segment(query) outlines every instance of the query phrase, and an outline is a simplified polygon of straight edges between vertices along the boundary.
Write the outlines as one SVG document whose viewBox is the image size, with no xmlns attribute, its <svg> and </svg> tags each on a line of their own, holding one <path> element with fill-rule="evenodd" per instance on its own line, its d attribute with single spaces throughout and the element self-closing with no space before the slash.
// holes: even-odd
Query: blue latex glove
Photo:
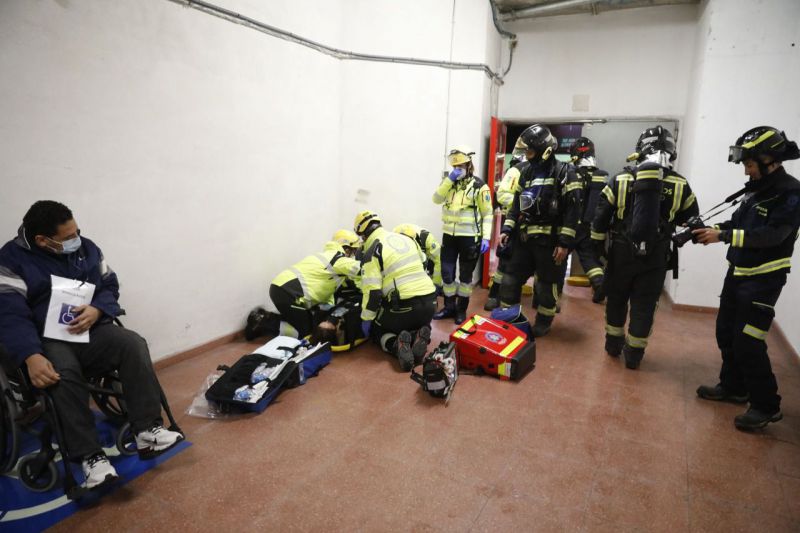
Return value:
<svg viewBox="0 0 800 533">
<path fill-rule="evenodd" d="M 369 338 L 370 333 L 372 325 L 372 321 L 362 321 L 361 327 L 364 338 Z"/>
<path fill-rule="evenodd" d="M 459 179 L 465 174 L 465 170 L 462 168 L 454 168 L 447 177 L 452 181 L 455 182 Z"/>
<path fill-rule="evenodd" d="M 489 240 L 487 239 L 482 239 L 480 246 L 480 253 L 483 254 L 487 252 L 489 248 Z"/>
</svg>

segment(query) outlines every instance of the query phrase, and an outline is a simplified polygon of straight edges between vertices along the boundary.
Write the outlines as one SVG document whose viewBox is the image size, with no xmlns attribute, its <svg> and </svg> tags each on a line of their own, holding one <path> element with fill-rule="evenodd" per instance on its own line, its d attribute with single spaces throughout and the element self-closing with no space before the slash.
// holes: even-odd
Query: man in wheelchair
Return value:
<svg viewBox="0 0 800 533">
<path fill-rule="evenodd" d="M 123 396 L 140 458 L 151 458 L 166 451 L 184 438 L 182 434 L 165 428 L 161 416 L 161 390 L 154 373 L 146 341 L 135 332 L 115 325 L 113 321 L 120 313 L 118 276 L 108 266 L 99 247 L 81 235 L 70 209 L 56 201 L 37 201 L 26 213 L 16 239 L 8 242 L 0 250 L 0 344 L 5 345 L 15 365 L 24 365 L 32 384 L 39 389 L 47 389 L 63 425 L 67 459 L 82 463 L 86 488 L 94 488 L 115 480 L 118 476 L 99 443 L 89 402 L 90 394 L 86 379 L 117 371 L 123 390 Z M 83 298 L 83 303 L 74 306 L 75 298 Z"/>
</svg>

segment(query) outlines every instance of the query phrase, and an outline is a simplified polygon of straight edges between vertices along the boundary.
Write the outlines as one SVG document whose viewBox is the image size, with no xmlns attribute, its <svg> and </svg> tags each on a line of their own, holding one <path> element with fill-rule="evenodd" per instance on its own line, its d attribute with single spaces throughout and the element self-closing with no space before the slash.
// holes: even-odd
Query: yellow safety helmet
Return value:
<svg viewBox="0 0 800 533">
<path fill-rule="evenodd" d="M 365 210 L 357 214 L 355 218 L 354 225 L 354 229 L 357 235 L 363 235 L 367 228 L 372 222 L 376 222 L 380 223 L 381 221 L 378 215 L 374 212 L 369 210 Z"/>
<path fill-rule="evenodd" d="M 352 231 L 344 229 L 340 229 L 333 234 L 332 240 L 337 243 L 344 247 L 358 248 L 360 242 L 360 238 Z"/>
<path fill-rule="evenodd" d="M 448 157 L 448 163 L 454 167 L 458 165 L 469 163 L 472 161 L 472 156 L 475 155 L 475 152 L 469 148 L 465 146 L 457 146 L 450 150 Z"/>
<path fill-rule="evenodd" d="M 406 236 L 412 239 L 416 240 L 418 235 L 416 227 L 412 224 L 405 223 L 407 224 L 401 224 L 397 226 L 392 230 L 394 233 L 398 233 Z"/>
</svg>

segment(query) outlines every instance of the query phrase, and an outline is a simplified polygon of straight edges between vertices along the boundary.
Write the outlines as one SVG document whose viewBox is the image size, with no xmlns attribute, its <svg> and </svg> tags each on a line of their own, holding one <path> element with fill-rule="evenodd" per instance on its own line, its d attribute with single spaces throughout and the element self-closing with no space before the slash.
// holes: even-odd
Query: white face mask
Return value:
<svg viewBox="0 0 800 533">
<path fill-rule="evenodd" d="M 79 250 L 82 244 L 80 236 L 60 242 L 61 247 L 61 251 L 58 251 L 55 247 L 50 247 L 54 252 L 65 255 L 68 254 L 73 253 Z M 52 239 L 48 239 L 53 242 L 57 242 Z"/>
</svg>

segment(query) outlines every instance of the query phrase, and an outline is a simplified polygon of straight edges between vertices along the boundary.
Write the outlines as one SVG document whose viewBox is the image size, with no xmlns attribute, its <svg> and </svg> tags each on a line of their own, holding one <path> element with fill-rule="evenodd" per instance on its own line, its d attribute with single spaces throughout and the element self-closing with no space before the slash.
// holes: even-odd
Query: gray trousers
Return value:
<svg viewBox="0 0 800 533">
<path fill-rule="evenodd" d="M 45 357 L 50 360 L 62 379 L 48 389 L 52 397 L 62 424 L 69 460 L 77 461 L 102 450 L 97 436 L 94 417 L 89 406 L 90 395 L 86 385 L 86 379 L 118 371 L 123 390 L 123 397 L 134 434 L 148 429 L 155 423 L 162 423 L 160 393 L 152 365 L 146 341 L 135 332 L 109 323 L 96 326 L 90 331 L 90 343 L 74 343 L 44 339 L 42 344 Z"/>
</svg>

